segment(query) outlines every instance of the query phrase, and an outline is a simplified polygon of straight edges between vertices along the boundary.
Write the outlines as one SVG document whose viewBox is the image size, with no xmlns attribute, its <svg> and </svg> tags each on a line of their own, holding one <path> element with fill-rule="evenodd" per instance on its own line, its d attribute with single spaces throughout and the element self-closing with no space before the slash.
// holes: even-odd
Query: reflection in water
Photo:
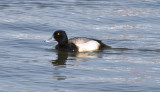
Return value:
<svg viewBox="0 0 160 92">
<path fill-rule="evenodd" d="M 146 51 L 144 52 L 149 51 L 154 51 L 154 50 L 138 49 L 136 50 L 136 49 L 120 48 L 110 48 L 109 50 L 108 48 L 106 52 L 105 50 L 105 53 L 102 51 L 104 50 L 92 52 L 73 52 L 61 51 L 57 51 L 57 55 L 58 55 L 56 60 L 53 60 L 51 61 L 54 66 L 59 65 L 66 65 L 67 60 L 83 61 L 86 61 L 87 58 L 91 59 L 94 58 L 102 58 L 102 57 L 106 55 L 104 54 L 118 54 L 116 55 L 120 54 L 129 53 L 127 54 L 132 53 L 134 52 L 132 51 Z M 158 51 L 160 50 L 155 50 Z M 68 58 L 69 56 L 69 60 Z"/>
<path fill-rule="evenodd" d="M 84 52 L 80 53 L 76 52 L 78 53 L 69 53 L 69 56 L 74 57 L 87 58 L 101 58 L 101 54 L 97 52 Z"/>
<path fill-rule="evenodd" d="M 71 52 L 61 51 L 57 51 L 57 54 L 58 56 L 56 60 L 52 60 L 52 63 L 54 66 L 59 65 L 65 65 L 67 61 L 67 60 L 81 60 L 85 58 L 102 58 L 103 53 L 101 52 L 103 51 L 89 52 L 85 52 L 81 53 L 77 52 Z M 78 57 L 80 58 L 68 59 L 68 57 L 68 56 L 73 57 Z"/>
<path fill-rule="evenodd" d="M 57 51 L 57 55 L 58 55 L 56 60 L 53 60 L 51 61 L 54 66 L 59 65 L 65 65 L 68 59 L 69 60 L 73 60 L 78 61 L 76 60 L 80 61 L 78 60 L 83 61 L 87 58 L 91 58 L 89 59 L 94 58 L 102 58 L 103 55 L 107 53 L 103 53 L 103 50 L 99 50 L 101 51 L 89 52 L 73 52 L 61 51 Z M 106 50 L 109 50 L 107 51 L 108 53 L 107 54 L 111 53 L 109 54 L 115 54 L 115 52 L 112 52 L 110 51 L 116 51 L 116 52 L 119 51 L 121 52 L 119 52 L 121 55 L 122 51 L 124 52 L 125 51 L 129 51 L 133 49 L 123 48 L 111 48 Z M 70 59 L 67 58 L 70 57 Z M 77 58 L 74 58 L 75 57 Z"/>
<path fill-rule="evenodd" d="M 67 76 L 63 75 L 58 71 L 59 72 L 54 72 L 53 75 L 53 79 L 59 80 L 63 80 L 67 79 Z M 58 68 L 55 69 L 58 70 Z"/>
<path fill-rule="evenodd" d="M 58 58 L 56 60 L 52 60 L 52 64 L 55 65 L 65 65 L 65 63 L 68 57 L 68 52 L 64 51 L 57 51 Z"/>
</svg>

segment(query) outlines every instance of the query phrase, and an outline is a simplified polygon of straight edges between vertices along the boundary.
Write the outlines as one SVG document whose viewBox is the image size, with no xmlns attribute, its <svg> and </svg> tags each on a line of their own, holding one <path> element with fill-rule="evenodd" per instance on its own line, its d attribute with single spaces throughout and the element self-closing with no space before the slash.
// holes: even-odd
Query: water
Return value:
<svg viewBox="0 0 160 92">
<path fill-rule="evenodd" d="M 160 0 L 85 0 L 14 0 L 4 0 L 0 2 L 0 54 L 0 91 L 3 92 L 132 92 L 160 92 L 160 55 L 160 35 L 160 20 Z M 54 31 L 59 29 L 64 29 L 67 33 L 69 38 L 76 37 L 86 37 L 100 39 L 106 44 L 112 46 L 113 49 L 107 49 L 102 51 L 82 53 L 61 52 L 54 49 L 57 42 L 46 43 L 43 41 L 50 37 Z"/>
</svg>

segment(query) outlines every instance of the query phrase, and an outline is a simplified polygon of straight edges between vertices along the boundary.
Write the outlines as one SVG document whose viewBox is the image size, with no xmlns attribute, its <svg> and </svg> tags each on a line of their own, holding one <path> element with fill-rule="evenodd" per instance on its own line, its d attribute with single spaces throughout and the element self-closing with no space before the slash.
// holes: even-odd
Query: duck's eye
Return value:
<svg viewBox="0 0 160 92">
<path fill-rule="evenodd" d="M 60 33 L 57 33 L 57 35 L 60 35 Z"/>
</svg>

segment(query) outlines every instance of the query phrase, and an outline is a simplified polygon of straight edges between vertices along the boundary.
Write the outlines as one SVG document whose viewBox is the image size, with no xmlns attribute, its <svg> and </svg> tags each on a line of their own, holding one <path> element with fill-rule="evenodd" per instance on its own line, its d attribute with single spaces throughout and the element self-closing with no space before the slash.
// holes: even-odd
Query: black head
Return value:
<svg viewBox="0 0 160 92">
<path fill-rule="evenodd" d="M 55 31 L 53 35 L 55 40 L 60 44 L 64 44 L 68 43 L 68 38 L 66 32 L 62 30 L 59 30 Z"/>
</svg>

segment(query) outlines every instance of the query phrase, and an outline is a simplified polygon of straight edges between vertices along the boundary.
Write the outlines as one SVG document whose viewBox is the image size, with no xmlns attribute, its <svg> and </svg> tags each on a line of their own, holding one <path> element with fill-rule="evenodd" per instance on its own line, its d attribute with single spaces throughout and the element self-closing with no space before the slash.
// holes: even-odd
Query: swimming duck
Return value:
<svg viewBox="0 0 160 92">
<path fill-rule="evenodd" d="M 51 40 L 53 37 L 58 43 L 55 48 L 59 50 L 71 51 L 82 52 L 95 51 L 105 48 L 110 48 L 110 46 L 108 46 L 103 43 L 99 40 L 90 38 L 82 37 L 77 37 L 69 39 L 68 38 L 66 32 L 62 30 L 58 30 L 54 32 L 52 36 L 49 40 Z"/>
</svg>

